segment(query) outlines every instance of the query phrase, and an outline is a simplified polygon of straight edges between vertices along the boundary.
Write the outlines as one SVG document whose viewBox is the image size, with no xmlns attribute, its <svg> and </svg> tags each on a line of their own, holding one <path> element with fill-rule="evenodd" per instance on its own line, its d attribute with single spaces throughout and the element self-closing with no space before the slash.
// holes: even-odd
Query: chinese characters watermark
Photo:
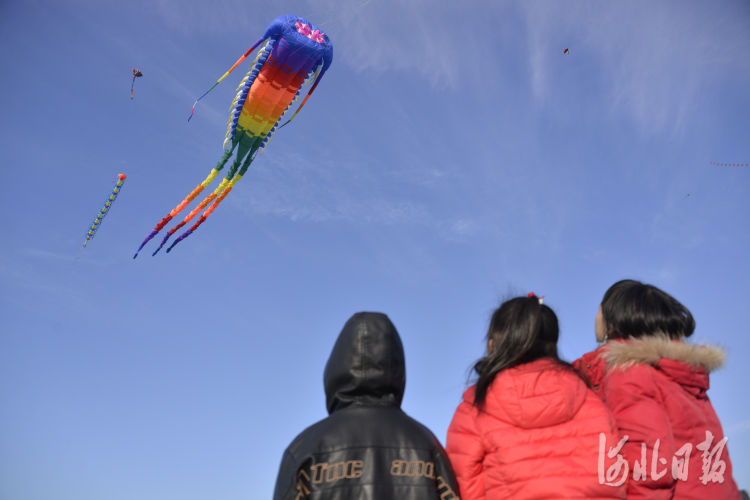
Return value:
<svg viewBox="0 0 750 500">
<path fill-rule="evenodd" d="M 675 451 L 671 459 L 671 469 L 668 465 L 668 459 L 659 455 L 660 440 L 657 438 L 651 450 L 650 468 L 648 461 L 648 449 L 646 443 L 641 443 L 640 457 L 633 462 L 632 469 L 632 481 L 645 481 L 649 479 L 649 472 L 651 481 L 658 481 L 670 472 L 673 480 L 688 481 L 690 455 L 693 451 L 693 445 L 688 442 Z M 598 474 L 599 483 L 611 486 L 621 486 L 626 482 L 631 470 L 630 465 L 621 453 L 630 436 L 625 435 L 618 443 L 605 452 L 607 447 L 605 434 L 600 432 L 599 437 Z M 706 436 L 705 440 L 695 445 L 695 450 L 702 452 L 701 456 L 702 460 L 700 482 L 705 485 L 709 483 L 723 483 L 726 463 L 721 457 L 727 441 L 726 436 L 714 445 L 714 435 L 706 429 Z M 605 471 L 605 460 L 614 461 Z"/>
</svg>

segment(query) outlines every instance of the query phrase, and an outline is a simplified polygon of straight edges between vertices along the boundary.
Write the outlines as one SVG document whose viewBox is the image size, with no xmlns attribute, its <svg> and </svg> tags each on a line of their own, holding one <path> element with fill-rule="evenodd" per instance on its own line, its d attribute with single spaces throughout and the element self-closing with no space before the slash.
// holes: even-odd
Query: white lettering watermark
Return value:
<svg viewBox="0 0 750 500">
<path fill-rule="evenodd" d="M 671 458 L 671 472 L 669 467 L 667 458 L 659 456 L 660 439 L 656 439 L 652 449 L 649 469 L 646 443 L 641 443 L 641 451 L 639 459 L 634 460 L 632 471 L 632 481 L 645 481 L 649 479 L 656 481 L 661 480 L 669 471 L 673 480 L 688 481 L 690 455 L 694 446 L 688 442 L 676 450 Z M 599 483 L 611 486 L 621 486 L 627 481 L 630 471 L 630 465 L 620 452 L 630 437 L 625 435 L 618 443 L 607 451 L 606 434 L 599 433 L 598 476 Z M 706 437 L 704 441 L 695 445 L 695 449 L 702 452 L 702 475 L 698 478 L 705 486 L 709 483 L 723 483 L 727 463 L 720 458 L 727 442 L 726 436 L 712 447 L 714 436 L 710 431 L 706 430 Z M 614 461 L 605 471 L 605 461 Z"/>
</svg>

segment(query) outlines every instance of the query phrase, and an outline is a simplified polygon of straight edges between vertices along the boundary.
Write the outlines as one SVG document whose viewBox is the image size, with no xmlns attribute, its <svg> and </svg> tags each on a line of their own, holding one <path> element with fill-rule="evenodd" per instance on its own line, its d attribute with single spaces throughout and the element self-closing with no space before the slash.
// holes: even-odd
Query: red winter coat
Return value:
<svg viewBox="0 0 750 500">
<path fill-rule="evenodd" d="M 607 486 L 600 480 L 598 463 L 601 432 L 607 443 L 617 442 L 615 425 L 604 404 L 587 387 L 574 371 L 549 357 L 501 371 L 490 385 L 482 411 L 473 405 L 475 387 L 466 391 L 449 427 L 446 448 L 458 480 L 462 500 L 584 498 L 624 498 L 624 487 Z"/>
<path fill-rule="evenodd" d="M 732 476 L 732 468 L 727 448 L 721 444 L 724 434 L 718 418 L 706 393 L 709 386 L 708 372 L 722 364 L 724 356 L 719 348 L 694 345 L 660 336 L 626 341 L 611 341 L 574 362 L 574 366 L 588 380 L 613 413 L 622 437 L 628 438 L 619 453 L 627 464 L 627 499 L 723 499 L 732 500 L 741 498 Z M 608 451 L 615 443 L 606 443 Z M 704 462 L 714 450 L 714 457 Z M 683 468 L 687 456 L 687 469 Z"/>
</svg>

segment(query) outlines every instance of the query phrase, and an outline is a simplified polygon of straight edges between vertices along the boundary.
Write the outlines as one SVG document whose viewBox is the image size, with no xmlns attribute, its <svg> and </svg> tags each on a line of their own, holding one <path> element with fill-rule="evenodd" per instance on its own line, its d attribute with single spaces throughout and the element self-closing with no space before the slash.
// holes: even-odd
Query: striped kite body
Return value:
<svg viewBox="0 0 750 500">
<path fill-rule="evenodd" d="M 134 258 L 147 242 L 157 234 L 171 219 L 181 211 L 206 187 L 214 180 L 236 150 L 235 158 L 228 171 L 216 189 L 185 217 L 183 221 L 168 231 L 153 255 L 164 245 L 171 235 L 205 209 L 196 222 L 178 237 L 167 250 L 168 253 L 177 243 L 191 234 L 208 216 L 229 193 L 235 184 L 244 174 L 254 159 L 279 127 L 279 122 L 299 94 L 301 89 L 311 77 L 314 81 L 305 98 L 287 124 L 296 116 L 314 90 L 332 61 L 332 46 L 327 36 L 304 19 L 291 15 L 278 17 L 270 24 L 262 38 L 247 51 L 196 103 L 220 82 L 246 57 L 263 42 L 248 72 L 240 83 L 232 104 L 224 142 L 224 153 L 216 166 L 211 171 L 206 179 L 200 184 L 174 209 L 161 220 L 141 244 Z"/>
<path fill-rule="evenodd" d="M 104 218 L 107 214 L 111 207 L 113 202 L 115 201 L 121 189 L 126 178 L 125 173 L 120 173 L 115 186 L 89 228 L 86 234 L 86 238 L 82 247 L 86 247 L 89 241 L 93 239 Z"/>
</svg>

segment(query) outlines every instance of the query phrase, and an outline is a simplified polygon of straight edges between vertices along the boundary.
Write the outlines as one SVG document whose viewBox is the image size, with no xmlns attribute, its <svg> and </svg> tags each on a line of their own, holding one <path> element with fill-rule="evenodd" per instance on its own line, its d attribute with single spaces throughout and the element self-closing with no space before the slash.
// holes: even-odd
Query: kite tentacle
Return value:
<svg viewBox="0 0 750 500">
<path fill-rule="evenodd" d="M 201 215 L 196 223 L 178 237 L 167 250 L 167 254 L 181 241 L 185 239 L 199 227 L 227 196 L 231 191 L 235 183 L 241 179 L 254 159 L 254 154 L 257 149 L 257 142 L 245 159 L 238 174 L 233 177 L 227 183 L 213 203 Z M 200 209 L 197 207 L 195 213 Z"/>
<path fill-rule="evenodd" d="M 151 255 L 155 256 L 173 234 L 191 220 L 204 208 L 219 195 L 226 185 L 227 183 L 226 179 L 223 179 L 215 191 L 203 199 L 199 205 L 195 208 L 176 226 L 169 230 L 162 240 L 159 246 Z"/>
<path fill-rule="evenodd" d="M 191 113 L 188 119 L 189 122 L 195 112 L 195 109 L 199 101 L 205 97 L 212 90 L 225 78 L 243 61 L 250 55 L 265 38 L 261 38 L 254 43 L 233 65 L 230 69 L 225 72 L 212 86 L 199 97 L 195 101 L 192 107 Z"/>
<path fill-rule="evenodd" d="M 238 169 L 243 158 L 250 158 L 254 150 L 251 144 L 237 141 L 233 144 L 232 151 L 238 143 L 237 154 L 235 159 L 226 175 L 217 188 L 209 195 L 194 209 L 188 214 L 182 222 L 168 232 L 164 237 L 160 245 L 151 255 L 155 256 L 173 234 L 193 218 L 201 210 L 222 193 L 223 190 L 234 177 Z"/>
<path fill-rule="evenodd" d="M 290 119 L 285 122 L 280 128 L 285 126 L 291 122 L 294 119 L 304 106 L 309 98 L 312 94 L 321 80 L 326 71 L 325 66 L 317 75 L 310 89 L 300 105 Z"/>
<path fill-rule="evenodd" d="M 238 174 L 223 190 L 217 199 L 213 203 L 199 218 L 197 222 L 186 231 L 178 237 L 166 251 L 168 253 L 172 250 L 175 245 L 186 238 L 196 230 L 218 206 L 231 191 L 234 185 L 242 177 Z"/>
<path fill-rule="evenodd" d="M 226 150 L 217 164 L 211 171 L 204 181 L 199 184 L 186 198 L 164 217 L 146 237 L 140 245 L 132 258 L 135 259 L 144 246 L 162 229 L 167 225 L 172 218 L 178 214 L 204 190 L 215 178 L 231 156 L 236 144 L 232 144 L 232 148 Z"/>
</svg>

